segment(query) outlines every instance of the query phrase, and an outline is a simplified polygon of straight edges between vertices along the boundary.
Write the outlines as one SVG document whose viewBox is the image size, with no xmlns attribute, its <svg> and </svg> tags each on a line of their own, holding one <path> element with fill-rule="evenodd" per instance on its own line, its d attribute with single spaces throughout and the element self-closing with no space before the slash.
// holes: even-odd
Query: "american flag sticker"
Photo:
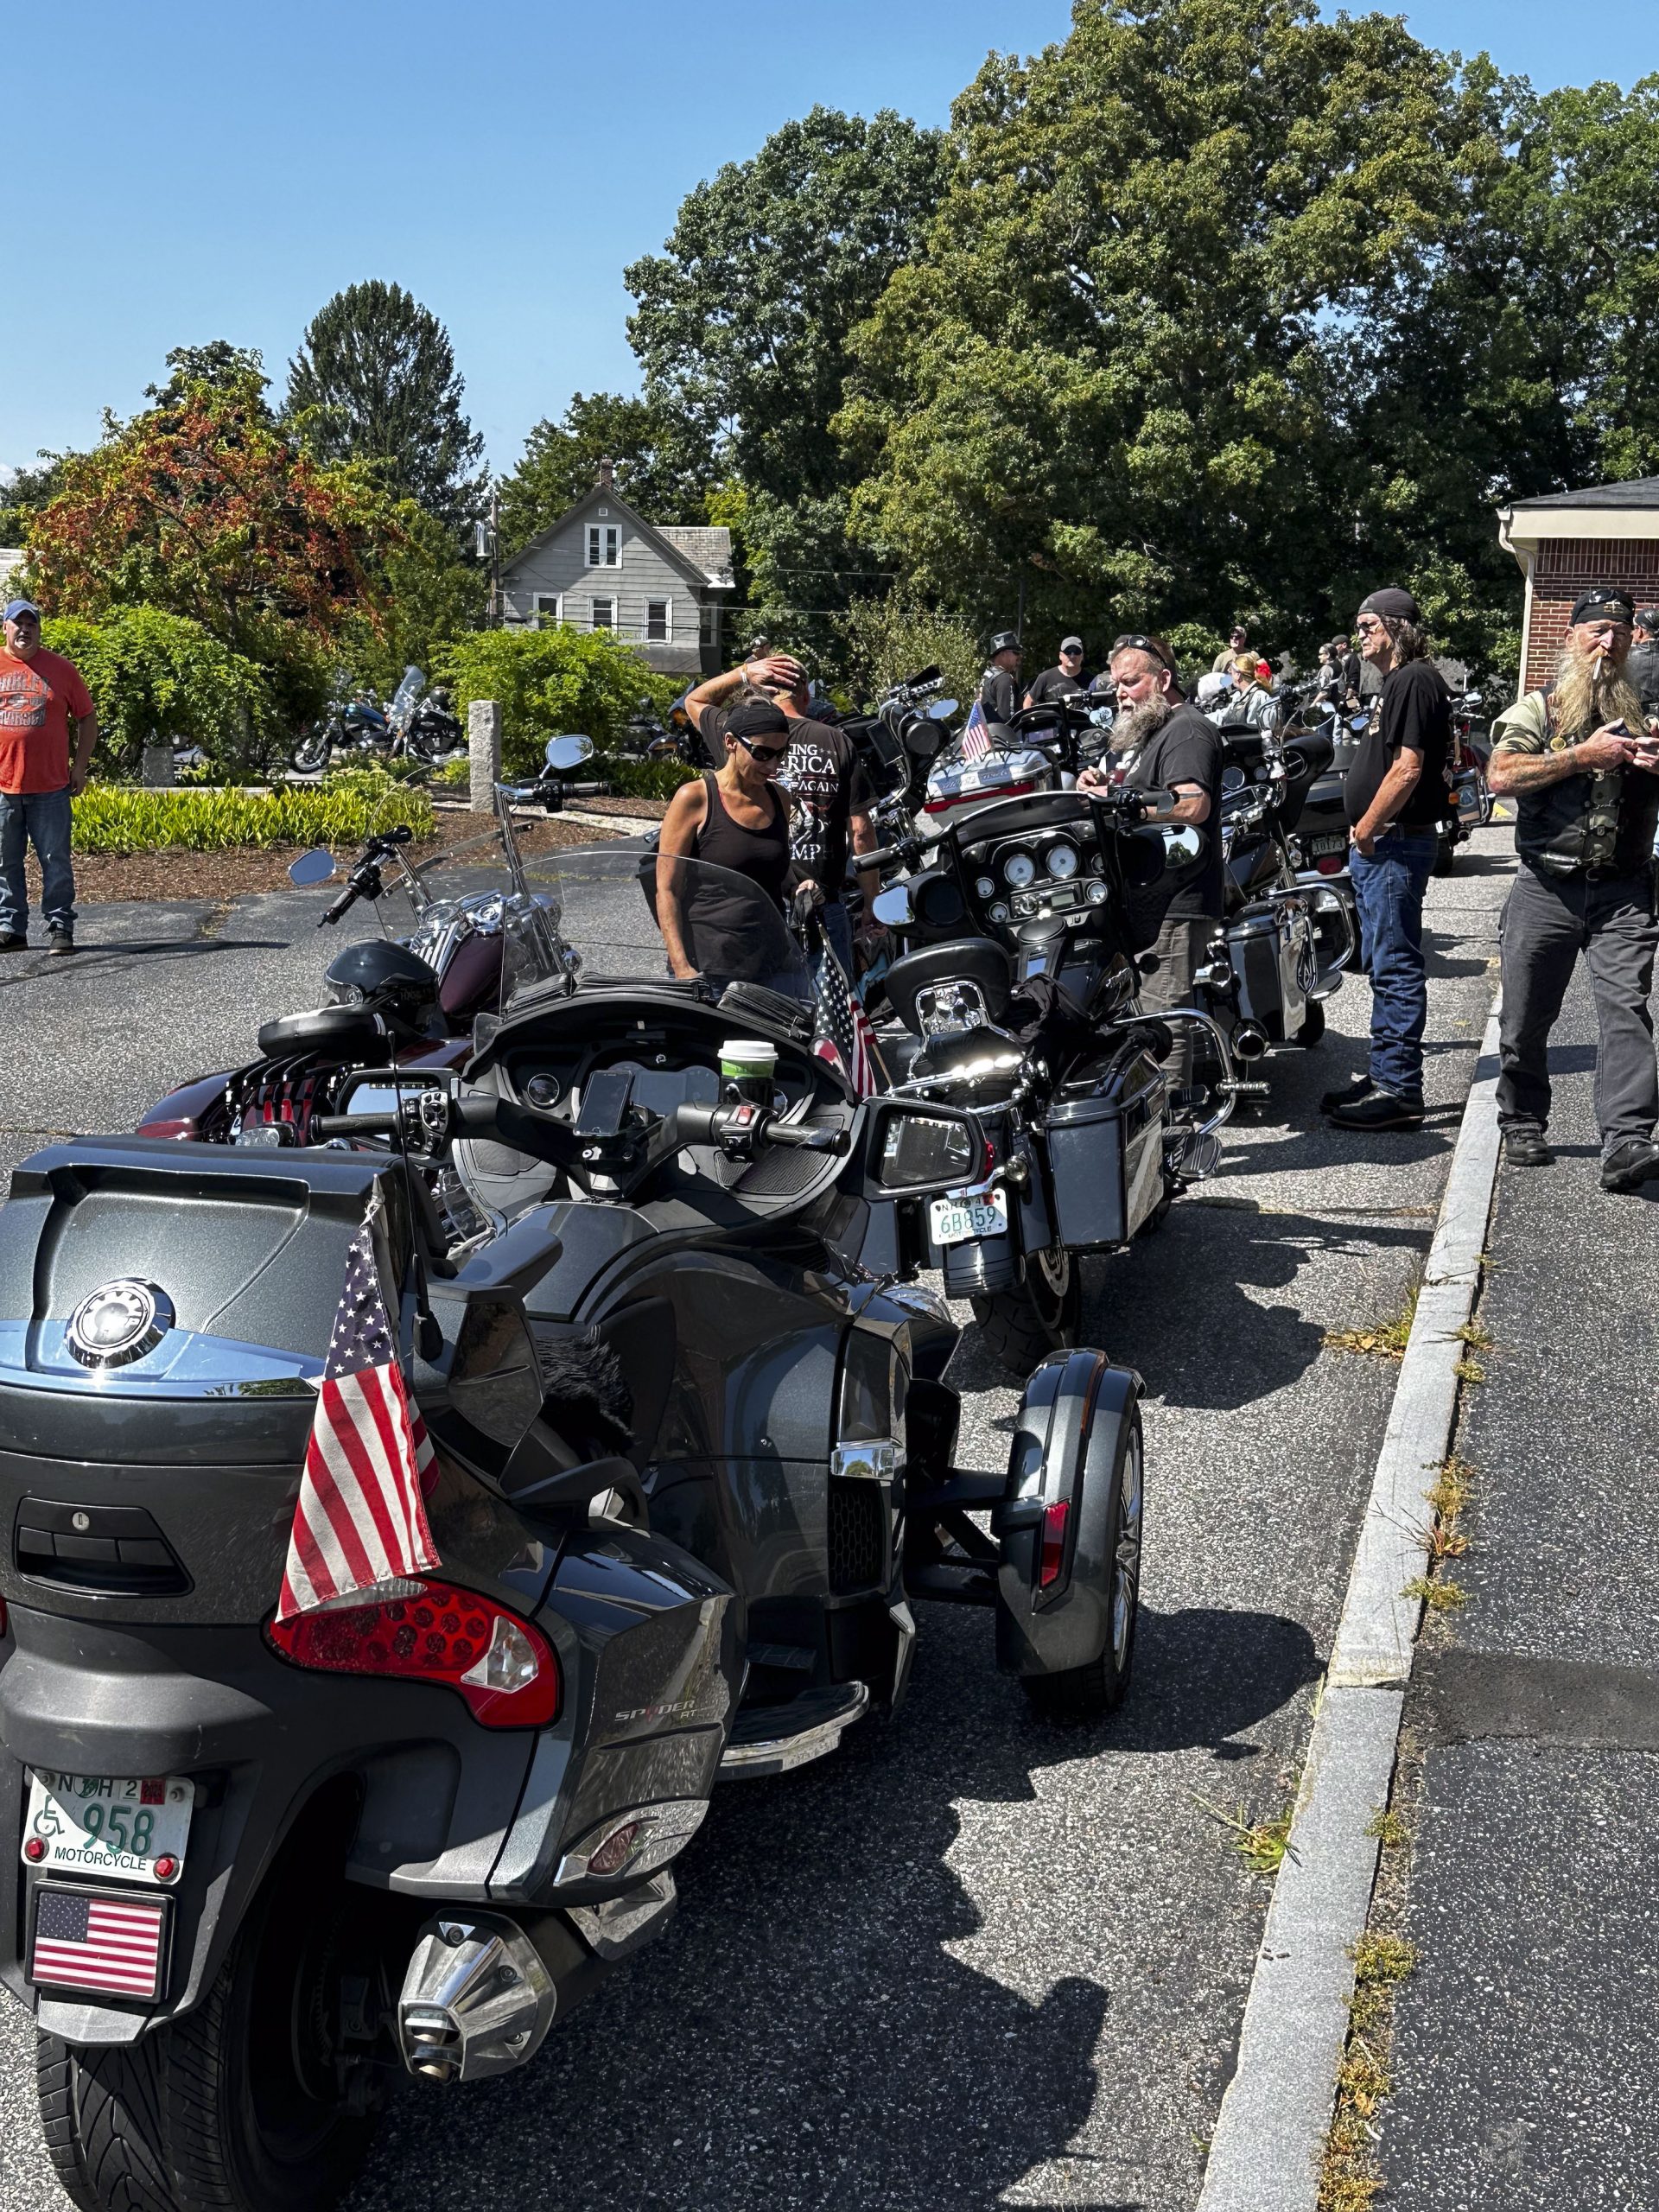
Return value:
<svg viewBox="0 0 1659 2212">
<path fill-rule="evenodd" d="M 26 1974 L 33 1984 L 108 1993 L 154 2002 L 162 1995 L 173 1903 L 170 1897 L 149 1900 L 110 1891 L 86 1891 L 41 1885 L 35 1892 L 34 1922 Z"/>
</svg>

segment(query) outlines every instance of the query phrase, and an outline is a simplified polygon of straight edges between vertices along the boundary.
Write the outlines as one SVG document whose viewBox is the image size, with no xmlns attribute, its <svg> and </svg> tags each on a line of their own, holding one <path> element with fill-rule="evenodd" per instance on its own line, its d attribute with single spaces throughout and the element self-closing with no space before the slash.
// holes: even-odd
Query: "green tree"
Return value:
<svg viewBox="0 0 1659 2212">
<path fill-rule="evenodd" d="M 614 461 L 616 489 L 649 521 L 658 524 L 703 521 L 703 496 L 713 480 L 709 461 L 652 403 L 621 394 L 577 392 L 559 420 L 543 419 L 532 428 L 516 467 L 499 481 L 499 523 L 504 551 L 518 551 L 594 486 L 601 457 Z"/>
<path fill-rule="evenodd" d="M 378 557 L 372 594 L 353 621 L 339 656 L 354 679 L 388 697 L 410 663 L 430 673 L 444 646 L 483 625 L 487 608 L 487 581 L 480 563 L 459 553 L 452 531 L 412 501 L 404 500 L 392 510 L 393 534 Z"/>
<path fill-rule="evenodd" d="M 99 771 L 124 776 L 137 770 L 143 747 L 152 734 L 200 747 L 216 766 L 233 764 L 249 749 L 250 734 L 277 735 L 278 704 L 265 671 L 228 648 L 196 621 L 150 607 L 120 608 L 99 622 L 75 617 L 49 617 L 42 626 L 43 643 L 75 663 L 92 694 L 99 722 Z"/>
<path fill-rule="evenodd" d="M 351 285 L 328 301 L 307 327 L 299 351 L 289 364 L 285 414 L 297 424 L 308 446 L 324 461 L 360 461 L 376 464 L 393 493 L 413 499 L 454 529 L 480 512 L 486 480 L 478 469 L 483 445 L 462 410 L 463 385 L 447 331 L 436 317 L 399 286 L 373 280 Z"/>
<path fill-rule="evenodd" d="M 874 699 L 886 687 L 909 678 L 928 666 L 938 665 L 943 674 L 944 696 L 953 696 L 965 708 L 977 695 L 984 657 L 982 645 L 969 628 L 948 611 L 921 603 L 906 590 L 855 600 L 838 623 L 839 666 L 855 700 L 862 704 Z"/>
<path fill-rule="evenodd" d="M 160 406 L 181 406 L 191 384 L 202 383 L 232 390 L 255 380 L 261 391 L 269 387 L 262 354 L 258 350 L 238 347 L 220 338 L 200 346 L 173 347 L 165 357 L 169 375 L 164 385 L 146 386 L 145 396 Z"/>
<path fill-rule="evenodd" d="M 12 470 L 9 480 L 0 486 L 0 543 L 12 548 L 27 543 L 31 518 L 47 505 L 57 489 L 62 457 L 43 453 L 38 457 L 43 465 L 36 467 L 17 467 Z"/>
<path fill-rule="evenodd" d="M 670 680 L 652 677 L 637 655 L 608 632 L 580 632 L 563 625 L 539 630 L 497 628 L 459 638 L 435 655 L 437 673 L 451 688 L 461 717 L 474 699 L 494 699 L 502 708 L 505 767 L 511 775 L 530 774 L 538 765 L 547 737 L 574 732 L 588 734 L 601 751 L 614 741 L 643 696 L 651 696 L 664 709 L 678 688 Z"/>
<path fill-rule="evenodd" d="M 1443 234 L 1489 144 L 1484 100 L 1391 16 L 1320 18 L 1306 0 L 1078 0 L 1070 37 L 1027 64 L 993 55 L 953 111 L 959 162 L 918 257 L 896 271 L 874 315 L 853 340 L 859 372 L 837 427 L 860 475 L 854 527 L 893 552 L 919 592 L 989 627 L 1013 616 L 1023 580 L 1028 623 L 1038 631 L 1226 623 L 1243 607 L 1276 632 L 1327 624 L 1344 528 L 1351 534 L 1351 333 Z"/>
</svg>

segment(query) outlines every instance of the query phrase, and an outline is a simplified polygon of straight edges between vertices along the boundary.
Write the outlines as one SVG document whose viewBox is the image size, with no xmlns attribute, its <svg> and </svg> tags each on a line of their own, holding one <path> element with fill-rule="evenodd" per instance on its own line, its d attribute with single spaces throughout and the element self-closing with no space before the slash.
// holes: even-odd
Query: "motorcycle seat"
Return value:
<svg viewBox="0 0 1659 2212">
<path fill-rule="evenodd" d="M 272 1058 L 304 1052 L 345 1062 L 376 1054 L 384 1046 L 386 1031 L 378 1017 L 359 1007 L 329 1007 L 276 1018 L 261 1026 L 257 1039 L 260 1052 Z"/>
</svg>

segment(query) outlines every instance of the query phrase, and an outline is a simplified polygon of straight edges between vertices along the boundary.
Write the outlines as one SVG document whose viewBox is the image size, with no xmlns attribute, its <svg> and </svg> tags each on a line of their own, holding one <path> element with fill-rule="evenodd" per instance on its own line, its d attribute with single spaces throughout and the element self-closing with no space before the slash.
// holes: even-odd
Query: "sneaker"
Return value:
<svg viewBox="0 0 1659 2212">
<path fill-rule="evenodd" d="M 1554 1155 L 1546 1141 L 1542 1127 L 1534 1122 L 1518 1122 L 1504 1127 L 1503 1133 L 1504 1154 L 1510 1165 L 1519 1167 L 1541 1167 L 1553 1163 Z"/>
<path fill-rule="evenodd" d="M 0 953 L 20 952 L 29 950 L 26 934 L 20 932 L 9 932 L 0 937 Z"/>
<path fill-rule="evenodd" d="M 54 929 L 49 934 L 47 950 L 50 955 L 71 955 L 76 950 L 72 931 L 61 929 Z"/>
<path fill-rule="evenodd" d="M 1337 1127 L 1363 1132 L 1420 1128 L 1423 1121 L 1425 1109 L 1421 1101 L 1408 1101 L 1382 1090 L 1376 1090 L 1351 1104 L 1338 1104 L 1329 1110 L 1328 1119 Z"/>
<path fill-rule="evenodd" d="M 1369 1074 L 1360 1074 L 1345 1090 L 1326 1092 L 1320 1099 L 1319 1105 L 1321 1113 L 1330 1114 L 1339 1109 L 1355 1105 L 1372 1094 L 1374 1085 Z"/>
<path fill-rule="evenodd" d="M 1604 1157 L 1599 1180 L 1603 1190 L 1611 1192 L 1630 1192 L 1659 1174 L 1659 1147 L 1646 1140 L 1632 1139 L 1620 1143 Z"/>
</svg>

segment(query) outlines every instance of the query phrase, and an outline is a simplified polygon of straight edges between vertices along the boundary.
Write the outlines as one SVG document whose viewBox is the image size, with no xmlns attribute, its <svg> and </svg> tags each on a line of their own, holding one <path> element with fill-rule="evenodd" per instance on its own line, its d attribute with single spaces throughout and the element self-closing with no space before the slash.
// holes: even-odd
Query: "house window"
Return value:
<svg viewBox="0 0 1659 2212">
<path fill-rule="evenodd" d="M 613 598 L 607 596 L 594 596 L 592 601 L 592 616 L 591 626 L 594 630 L 613 630 L 615 626 L 614 610 L 615 603 Z"/>
<path fill-rule="evenodd" d="M 587 531 L 588 555 L 587 565 L 589 569 L 617 567 L 620 565 L 620 528 L 614 524 L 589 524 Z"/>
<path fill-rule="evenodd" d="M 645 603 L 646 614 L 645 634 L 648 641 L 671 641 L 671 601 L 665 599 L 648 599 Z"/>
<path fill-rule="evenodd" d="M 704 601 L 701 604 L 699 613 L 699 642 L 705 646 L 718 645 L 720 631 L 718 603 Z"/>
<path fill-rule="evenodd" d="M 538 594 L 532 595 L 532 625 L 538 628 L 545 623 L 558 624 L 563 620 L 562 597 L 558 594 Z"/>
</svg>

